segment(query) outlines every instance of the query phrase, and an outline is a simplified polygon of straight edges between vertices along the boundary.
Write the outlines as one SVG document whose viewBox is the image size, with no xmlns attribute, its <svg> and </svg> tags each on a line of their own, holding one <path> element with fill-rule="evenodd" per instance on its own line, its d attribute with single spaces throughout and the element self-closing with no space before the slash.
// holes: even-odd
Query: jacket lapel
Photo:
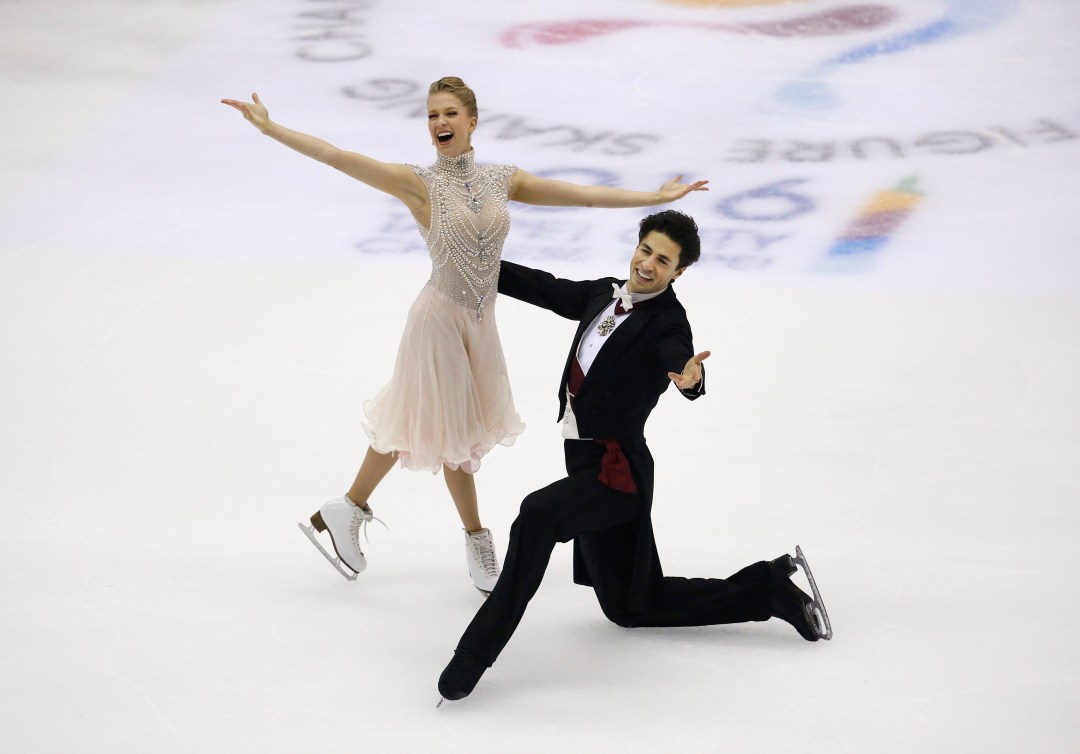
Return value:
<svg viewBox="0 0 1080 754">
<path fill-rule="evenodd" d="M 564 397 L 569 378 L 571 365 L 576 356 L 577 350 L 582 338 L 592 321 L 611 303 L 612 299 L 609 295 L 602 294 L 596 296 L 586 307 L 584 315 L 581 319 L 565 364 L 560 392 L 560 398 Z"/>
<path fill-rule="evenodd" d="M 596 384 L 603 380 L 609 371 L 622 355 L 633 343 L 650 318 L 651 314 L 647 309 L 631 314 L 607 339 L 607 341 L 599 351 L 588 372 L 582 385 L 581 394 L 586 393 L 592 385 Z"/>
<path fill-rule="evenodd" d="M 633 343 L 655 313 L 671 305 L 675 298 L 673 286 L 669 286 L 663 294 L 642 304 L 641 309 L 633 313 L 610 335 L 593 362 L 579 392 L 584 395 L 593 385 L 602 380 L 619 358 Z M 576 353 L 582 337 L 593 320 L 611 303 L 612 299 L 606 292 L 597 296 L 590 302 L 580 323 L 564 368 L 560 399 L 564 399 L 566 387 L 572 362 L 576 357 Z"/>
<path fill-rule="evenodd" d="M 675 299 L 673 287 L 669 286 L 661 295 L 639 304 L 640 308 L 633 312 L 610 336 L 597 355 L 586 376 L 580 391 L 584 395 L 591 386 L 606 378 L 613 366 L 638 337 L 653 315 L 670 305 Z M 597 307 L 588 321 L 592 321 L 601 309 Z M 575 348 L 584 330 L 582 327 L 575 342 Z M 610 304 L 610 299 L 604 299 L 603 306 Z"/>
</svg>

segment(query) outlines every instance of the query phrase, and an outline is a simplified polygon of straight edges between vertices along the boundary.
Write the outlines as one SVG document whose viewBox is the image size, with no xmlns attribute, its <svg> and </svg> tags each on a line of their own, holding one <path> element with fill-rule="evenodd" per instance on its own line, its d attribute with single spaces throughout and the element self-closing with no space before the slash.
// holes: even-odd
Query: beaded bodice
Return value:
<svg viewBox="0 0 1080 754">
<path fill-rule="evenodd" d="M 453 158 L 440 155 L 431 167 L 410 166 L 428 187 L 431 210 L 431 228 L 417 224 L 432 259 L 432 274 L 430 282 L 459 305 L 474 310 L 478 321 L 483 319 L 485 307 L 493 301 L 496 291 L 503 243 L 509 231 L 510 219 L 507 204 L 509 181 L 517 167 L 506 165 L 476 165 L 474 150 Z"/>
</svg>

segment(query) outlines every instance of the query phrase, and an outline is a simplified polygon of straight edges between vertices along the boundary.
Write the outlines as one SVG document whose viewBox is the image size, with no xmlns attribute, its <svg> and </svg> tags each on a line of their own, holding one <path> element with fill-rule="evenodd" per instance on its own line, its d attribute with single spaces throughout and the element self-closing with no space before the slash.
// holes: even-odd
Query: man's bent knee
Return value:
<svg viewBox="0 0 1080 754">
<path fill-rule="evenodd" d="M 556 506 L 551 499 L 539 492 L 533 492 L 526 496 L 522 501 L 519 511 L 519 519 L 532 523 L 533 522 L 544 521 L 552 518 L 553 511 Z"/>
<path fill-rule="evenodd" d="M 613 623 L 624 628 L 633 628 L 635 625 L 633 614 L 628 611 L 605 609 L 603 614 Z"/>
</svg>

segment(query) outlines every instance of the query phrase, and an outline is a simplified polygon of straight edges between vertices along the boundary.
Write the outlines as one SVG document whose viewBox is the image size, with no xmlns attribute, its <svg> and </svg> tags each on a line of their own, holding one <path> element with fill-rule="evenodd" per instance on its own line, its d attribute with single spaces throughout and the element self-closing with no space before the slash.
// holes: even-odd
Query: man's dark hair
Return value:
<svg viewBox="0 0 1080 754">
<path fill-rule="evenodd" d="M 680 251 L 678 269 L 688 267 L 700 259 L 700 240 L 698 228 L 695 221 L 689 216 L 676 210 L 666 210 L 648 216 L 642 219 L 639 226 L 639 243 L 649 232 L 656 231 L 662 233 L 679 245 Z"/>
</svg>

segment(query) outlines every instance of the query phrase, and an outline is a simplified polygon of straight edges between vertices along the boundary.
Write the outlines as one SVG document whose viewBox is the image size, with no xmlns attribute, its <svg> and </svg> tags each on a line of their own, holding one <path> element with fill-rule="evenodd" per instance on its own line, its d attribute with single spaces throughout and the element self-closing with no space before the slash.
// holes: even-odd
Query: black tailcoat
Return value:
<svg viewBox="0 0 1080 754">
<path fill-rule="evenodd" d="M 641 513 L 636 520 L 596 535 L 605 558 L 632 572 L 631 609 L 647 609 L 650 585 L 662 578 L 650 517 L 654 480 L 654 462 L 644 437 L 644 426 L 659 398 L 671 382 L 667 372 L 681 372 L 694 353 L 691 329 L 684 310 L 670 285 L 663 293 L 631 311 L 600 350 L 574 400 L 574 412 L 581 437 L 618 440 L 631 467 L 642 501 Z M 612 284 L 624 282 L 611 277 L 589 281 L 562 280 L 542 271 L 502 261 L 498 292 L 580 322 L 563 369 L 558 394 L 560 408 L 558 420 L 562 421 L 566 408 L 566 392 L 570 368 L 582 335 L 598 314 L 612 302 Z M 574 582 L 590 586 L 594 584 L 583 559 L 579 543 L 575 541 Z M 704 370 L 699 385 L 681 393 L 691 401 L 704 393 Z"/>
</svg>

